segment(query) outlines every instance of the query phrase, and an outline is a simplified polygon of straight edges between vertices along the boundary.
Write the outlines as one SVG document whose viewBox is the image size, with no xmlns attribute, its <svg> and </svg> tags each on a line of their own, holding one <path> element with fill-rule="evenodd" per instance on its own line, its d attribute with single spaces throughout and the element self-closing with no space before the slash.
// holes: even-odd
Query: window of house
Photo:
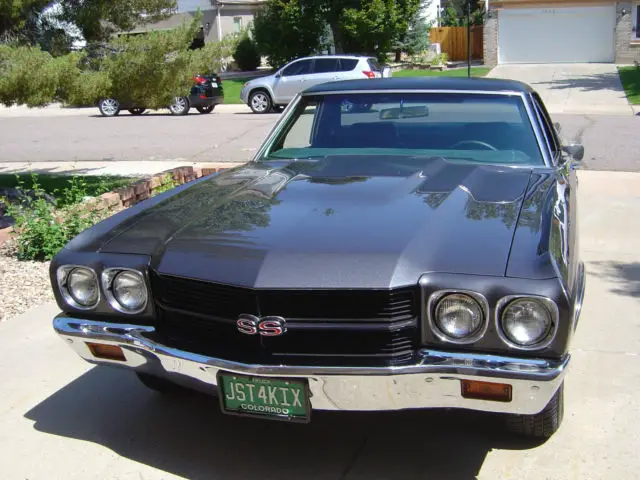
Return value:
<svg viewBox="0 0 640 480">
<path fill-rule="evenodd" d="M 633 38 L 636 39 L 640 39 L 640 5 L 634 5 L 632 9 L 633 23 Z"/>
<path fill-rule="evenodd" d="M 242 27 L 242 17 L 234 17 L 233 19 L 234 31 L 235 33 L 239 33 L 241 31 Z"/>
</svg>

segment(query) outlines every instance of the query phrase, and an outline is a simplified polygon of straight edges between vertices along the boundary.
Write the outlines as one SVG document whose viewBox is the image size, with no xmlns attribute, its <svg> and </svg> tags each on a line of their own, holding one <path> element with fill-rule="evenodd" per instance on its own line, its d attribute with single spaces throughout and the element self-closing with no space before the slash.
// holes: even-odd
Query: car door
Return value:
<svg viewBox="0 0 640 480">
<path fill-rule="evenodd" d="M 295 96 L 298 93 L 306 88 L 304 85 L 312 71 L 312 59 L 302 59 L 294 61 L 282 69 L 276 76 L 276 81 L 273 88 L 274 96 L 274 102 L 277 104 L 285 104 L 290 102 Z"/>
<path fill-rule="evenodd" d="M 335 57 L 328 57 L 324 58 L 316 58 L 314 61 L 312 75 L 309 76 L 306 82 L 305 89 L 315 85 L 338 80 L 340 79 L 339 68 L 339 59 Z"/>
<path fill-rule="evenodd" d="M 337 79 L 341 80 L 345 80 L 357 78 L 359 79 L 364 77 L 362 73 L 356 74 L 355 70 L 359 62 L 359 60 L 355 58 L 340 58 L 338 64 L 338 68 Z"/>
<path fill-rule="evenodd" d="M 573 296 L 577 287 L 580 260 L 579 255 L 579 244 L 578 227 L 577 194 L 578 180 L 576 171 L 577 163 L 572 157 L 563 151 L 561 141 L 543 102 L 537 93 L 533 93 L 532 97 L 536 113 L 540 119 L 546 139 L 553 156 L 554 167 L 556 172 L 555 185 L 556 192 L 552 215 L 552 220 L 554 224 L 550 241 L 550 253 L 554 257 L 561 275 L 566 291 Z"/>
</svg>

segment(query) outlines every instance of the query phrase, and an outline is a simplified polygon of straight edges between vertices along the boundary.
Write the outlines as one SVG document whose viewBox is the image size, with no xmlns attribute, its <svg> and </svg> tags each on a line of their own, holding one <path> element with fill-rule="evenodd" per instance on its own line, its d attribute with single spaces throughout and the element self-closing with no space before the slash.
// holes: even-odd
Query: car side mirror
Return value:
<svg viewBox="0 0 640 480">
<path fill-rule="evenodd" d="M 581 161 L 584 157 L 584 146 L 579 144 L 572 144 L 562 147 L 563 151 L 572 157 L 575 161 Z"/>
<path fill-rule="evenodd" d="M 282 72 L 280 71 L 278 72 L 276 72 L 275 77 L 276 78 L 278 78 L 282 77 Z"/>
</svg>

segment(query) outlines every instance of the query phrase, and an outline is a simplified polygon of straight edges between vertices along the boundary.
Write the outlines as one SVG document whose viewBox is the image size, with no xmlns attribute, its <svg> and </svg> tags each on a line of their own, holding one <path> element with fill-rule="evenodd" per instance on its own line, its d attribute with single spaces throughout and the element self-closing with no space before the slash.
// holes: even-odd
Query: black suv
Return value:
<svg viewBox="0 0 640 480">
<path fill-rule="evenodd" d="M 214 110 L 215 106 L 224 102 L 224 96 L 222 80 L 217 74 L 203 75 L 198 74 L 194 76 L 194 84 L 188 96 L 175 97 L 175 102 L 167 107 L 173 115 L 186 115 L 192 107 L 204 114 L 210 113 Z M 122 109 L 126 109 L 133 115 L 140 115 L 146 111 L 146 107 L 130 101 L 119 100 L 114 98 L 103 98 L 98 103 L 98 107 L 102 115 L 110 117 L 118 115 Z"/>
</svg>

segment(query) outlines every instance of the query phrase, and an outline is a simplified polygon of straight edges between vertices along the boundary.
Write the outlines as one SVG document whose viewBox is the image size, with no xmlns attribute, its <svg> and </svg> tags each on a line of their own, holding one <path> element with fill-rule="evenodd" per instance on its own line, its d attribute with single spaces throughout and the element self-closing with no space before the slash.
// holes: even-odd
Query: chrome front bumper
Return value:
<svg viewBox="0 0 640 480">
<path fill-rule="evenodd" d="M 191 353 L 167 347 L 151 340 L 147 336 L 156 330 L 152 327 L 107 323 L 71 318 L 60 315 L 53 320 L 54 329 L 82 358 L 94 364 L 118 366 L 169 378 L 184 384 L 192 384 L 197 388 L 216 386 L 218 370 L 260 376 L 306 378 L 310 387 L 312 408 L 322 410 L 366 411 L 423 408 L 460 408 L 492 412 L 534 414 L 542 410 L 559 387 L 567 370 L 569 355 L 561 360 L 528 359 L 479 354 L 443 352 L 425 349 L 420 351 L 413 365 L 394 367 L 324 367 L 255 365 L 235 362 Z M 512 400 L 508 402 L 467 399 L 462 397 L 460 380 L 477 380 L 512 384 Z M 116 345 L 123 349 L 127 361 L 99 359 L 92 354 L 85 342 Z"/>
</svg>

